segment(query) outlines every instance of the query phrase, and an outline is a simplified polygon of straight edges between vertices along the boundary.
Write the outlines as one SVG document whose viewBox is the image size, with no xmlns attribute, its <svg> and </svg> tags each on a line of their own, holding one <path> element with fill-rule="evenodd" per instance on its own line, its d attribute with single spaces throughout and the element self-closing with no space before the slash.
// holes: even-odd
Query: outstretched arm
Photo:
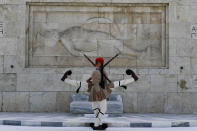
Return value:
<svg viewBox="0 0 197 131">
<path fill-rule="evenodd" d="M 129 79 L 122 80 L 113 82 L 114 83 L 114 87 L 117 88 L 118 87 L 125 86 L 135 81 L 133 78 L 129 78 Z"/>
<path fill-rule="evenodd" d="M 122 87 L 126 89 L 127 87 L 125 86 L 133 82 L 138 80 L 139 79 L 138 76 L 134 73 L 135 72 L 129 69 L 127 69 L 126 72 L 127 75 L 131 75 L 131 77 L 132 78 L 119 81 L 115 81 L 114 84 L 114 86 L 115 88 L 120 87 Z"/>
<path fill-rule="evenodd" d="M 79 93 L 79 90 L 82 88 L 86 89 L 87 91 L 88 87 L 88 83 L 75 80 L 67 79 L 65 79 L 64 82 L 72 86 L 77 87 L 78 87 L 76 91 L 76 93 Z"/>
<path fill-rule="evenodd" d="M 72 80 L 68 78 L 64 80 L 64 82 L 70 85 L 75 87 L 80 86 L 81 83 L 81 87 L 87 87 L 88 83 L 75 80 Z"/>
<path fill-rule="evenodd" d="M 71 72 L 73 71 L 69 70 L 65 72 L 61 79 L 61 81 L 62 81 L 72 86 L 77 87 L 78 87 L 77 91 L 76 92 L 78 93 L 80 88 L 82 87 L 87 89 L 88 85 L 86 82 L 76 81 L 78 80 L 72 80 L 67 77 L 73 73 Z"/>
</svg>

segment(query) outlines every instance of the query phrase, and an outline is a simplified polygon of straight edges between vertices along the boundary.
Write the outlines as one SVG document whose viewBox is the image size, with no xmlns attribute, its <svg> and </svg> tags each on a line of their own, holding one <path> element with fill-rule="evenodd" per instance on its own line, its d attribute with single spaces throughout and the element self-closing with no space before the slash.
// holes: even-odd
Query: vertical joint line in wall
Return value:
<svg viewBox="0 0 197 131">
<path fill-rule="evenodd" d="M 30 91 L 28 91 L 28 110 L 30 111 L 31 110 L 30 107 L 31 107 L 30 104 Z"/>
<path fill-rule="evenodd" d="M 47 25 L 48 21 L 48 15 L 49 15 L 47 11 L 46 16 L 46 20 L 45 22 Z"/>
<path fill-rule="evenodd" d="M 137 64 L 139 64 L 137 62 L 137 58 L 139 57 L 135 56 L 136 62 L 135 60 L 135 65 L 136 73 L 140 74 L 139 73 L 138 66 Z"/>
<path fill-rule="evenodd" d="M 96 39 L 97 49 L 96 48 L 97 52 L 97 57 L 99 54 L 99 49 L 98 51 L 99 46 L 98 42 L 99 44 L 98 39 Z"/>
<path fill-rule="evenodd" d="M 57 92 L 55 92 L 55 103 L 56 101 L 55 106 L 55 111 L 58 112 L 57 109 Z"/>
<path fill-rule="evenodd" d="M 14 96 L 15 100 L 14 103 L 15 101 L 14 105 L 14 109 L 16 112 L 17 108 L 17 105 L 16 107 L 17 102 L 16 97 L 17 99 L 17 94 L 18 92 L 13 93 L 16 94 Z"/>
<path fill-rule="evenodd" d="M 1 106 L 1 112 L 3 112 L 3 92 L 1 92 L 1 97 L 2 101 Z"/>
<path fill-rule="evenodd" d="M 168 99 L 169 93 L 170 92 L 167 92 L 166 97 L 166 101 L 167 105 L 166 105 L 168 109 L 169 101 L 168 103 L 169 97 Z M 168 110 L 167 108 L 166 113 Z"/>
<path fill-rule="evenodd" d="M 152 78 L 151 77 L 153 76 L 149 74 L 150 78 L 150 91 L 152 91 Z M 149 73 L 149 72 L 148 71 L 148 73 Z"/>
<path fill-rule="evenodd" d="M 178 74 L 176 74 L 177 78 L 176 88 L 177 94 L 178 92 L 179 85 L 178 82 L 179 82 L 178 78 Z"/>
<path fill-rule="evenodd" d="M 57 93 L 59 92 L 56 92 L 56 98 L 55 103 L 56 101 L 55 106 L 55 111 L 58 112 L 57 101 Z"/>
<path fill-rule="evenodd" d="M 3 67 L 3 74 L 4 72 L 4 67 L 5 63 L 4 65 L 5 60 L 4 56 L 5 58 L 4 54 L 2 58 L 3 60 L 2 59 L 3 63 L 2 67 L 3 65 L 2 69 Z"/>
<path fill-rule="evenodd" d="M 112 24 L 114 23 L 109 23 L 109 36 L 110 38 L 108 39 L 112 40 L 112 31 L 111 33 L 112 29 Z"/>
<path fill-rule="evenodd" d="M 137 110 L 138 112 L 139 104 L 138 99 L 139 93 L 138 91 L 137 94 Z"/>
</svg>

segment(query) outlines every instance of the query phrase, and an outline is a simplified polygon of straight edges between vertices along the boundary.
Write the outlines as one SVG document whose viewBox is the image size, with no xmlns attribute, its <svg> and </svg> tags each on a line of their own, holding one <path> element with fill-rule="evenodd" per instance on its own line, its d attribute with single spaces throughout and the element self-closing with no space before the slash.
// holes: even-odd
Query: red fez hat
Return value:
<svg viewBox="0 0 197 131">
<path fill-rule="evenodd" d="M 104 59 L 102 57 L 98 57 L 98 59 L 97 57 L 95 61 L 100 63 L 103 64 L 104 63 Z"/>
</svg>

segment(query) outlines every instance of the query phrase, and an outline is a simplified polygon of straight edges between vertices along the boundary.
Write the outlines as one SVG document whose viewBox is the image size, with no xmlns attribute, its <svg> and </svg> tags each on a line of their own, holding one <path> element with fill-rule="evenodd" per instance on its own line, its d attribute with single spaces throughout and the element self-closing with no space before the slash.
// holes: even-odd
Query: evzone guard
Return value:
<svg viewBox="0 0 197 131">
<path fill-rule="evenodd" d="M 77 90 L 75 91 L 78 93 L 81 87 L 84 88 L 86 88 L 89 93 L 89 101 L 92 102 L 92 108 L 95 115 L 96 119 L 94 123 L 90 123 L 90 127 L 91 127 L 95 130 L 104 130 L 109 126 L 105 123 L 102 123 L 102 119 L 107 109 L 107 101 L 112 91 L 111 88 L 115 88 L 122 87 L 125 89 L 127 89 L 127 85 L 133 82 L 138 80 L 138 78 L 134 72 L 132 70 L 128 69 L 126 70 L 126 74 L 129 75 L 131 75 L 131 78 L 113 82 L 110 80 L 109 79 L 107 74 L 104 68 L 106 66 L 115 58 L 120 54 L 118 54 L 114 56 L 114 57 L 104 64 L 104 59 L 101 57 L 96 58 L 95 62 L 93 62 L 85 55 L 84 55 L 96 68 L 93 72 L 90 78 L 85 82 L 74 80 L 69 79 L 68 76 L 72 74 L 72 71 L 70 70 L 65 72 L 65 73 L 61 79 L 61 80 L 70 85 L 75 86 L 73 87 L 79 86 Z"/>
</svg>

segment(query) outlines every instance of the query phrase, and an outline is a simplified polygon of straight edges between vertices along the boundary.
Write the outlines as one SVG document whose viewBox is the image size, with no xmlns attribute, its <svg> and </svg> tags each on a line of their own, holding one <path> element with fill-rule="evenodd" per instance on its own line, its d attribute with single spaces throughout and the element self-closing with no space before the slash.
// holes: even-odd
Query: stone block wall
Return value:
<svg viewBox="0 0 197 131">
<path fill-rule="evenodd" d="M 44 61 L 41 56 L 49 57 L 54 56 L 66 56 L 67 52 L 62 51 L 62 47 L 56 47 L 52 49 L 48 48 L 44 49 L 42 45 L 36 44 L 32 45 L 35 40 L 33 35 L 28 35 L 43 29 L 35 26 L 38 24 L 31 24 L 30 20 L 38 20 L 46 22 L 45 14 L 40 11 L 39 13 L 32 15 L 34 10 L 29 8 L 29 5 L 33 3 L 41 6 L 39 9 L 45 9 L 48 11 L 50 8 L 43 7 L 43 3 L 47 4 L 56 3 L 57 7 L 52 7 L 54 11 L 69 9 L 69 5 L 75 3 L 83 5 L 93 4 L 102 4 L 106 6 L 115 4 L 117 5 L 133 4 L 135 8 L 140 4 L 144 4 L 146 8 L 140 8 L 138 12 L 146 12 L 147 6 L 146 4 L 153 5 L 157 4 L 165 6 L 166 10 L 165 21 L 165 32 L 160 41 L 165 41 L 166 50 L 161 53 L 157 51 L 154 55 L 158 55 L 165 56 L 165 66 L 156 63 L 156 66 L 151 65 L 147 66 L 137 66 L 125 56 L 105 68 L 112 80 L 119 80 L 127 77 L 124 72 L 128 68 L 133 69 L 139 76 L 139 81 L 128 85 L 128 90 L 118 89 L 113 91 L 123 96 L 124 112 L 137 113 L 197 113 L 197 104 L 196 100 L 197 96 L 197 40 L 195 36 L 197 32 L 197 0 L 0 0 L 0 23 L 2 23 L 3 35 L 0 28 L 0 111 L 23 112 L 69 112 L 69 106 L 71 99 L 71 95 L 74 94 L 77 87 L 72 87 L 61 82 L 60 79 L 64 72 L 71 68 L 73 72 L 72 79 L 85 80 L 89 77 L 94 68 L 89 65 L 86 65 L 86 61 L 77 56 L 71 56 L 70 65 L 66 65 L 65 59 L 54 57 L 54 60 L 60 63 L 56 63 L 50 58 L 44 58 Z M 48 27 L 56 29 L 60 22 L 66 20 L 60 16 L 60 18 L 55 15 L 54 18 L 48 17 L 48 20 L 53 23 Z M 137 38 L 132 36 L 139 30 L 130 34 L 132 41 L 139 40 L 138 42 L 127 42 L 129 43 L 135 43 L 131 46 L 140 50 L 142 46 L 139 39 L 143 39 L 143 33 Z M 128 34 L 123 32 L 122 37 L 116 28 L 112 31 L 118 39 L 124 39 Z M 99 50 L 96 54 L 94 51 L 88 54 L 94 56 L 99 55 L 102 51 L 114 53 L 112 49 L 107 50 L 106 49 Z M 38 51 L 35 56 L 39 56 L 39 60 L 31 59 L 35 51 L 33 47 L 39 47 L 43 50 Z M 128 65 L 113 66 L 121 62 L 125 63 L 132 62 Z M 98 30 L 108 30 L 107 26 L 97 27 Z M 119 31 L 125 31 L 120 22 Z M 161 49 L 162 42 L 154 49 Z M 151 59 L 143 59 L 147 63 L 151 63 Z M 79 10 L 86 10 L 85 6 Z M 88 8 L 88 12 L 95 9 Z M 109 60 L 111 55 L 104 59 Z M 108 44 L 114 43 L 112 39 Z M 62 5 L 68 5 L 66 9 Z M 109 14 L 106 18 L 112 18 Z M 86 93 L 83 89 L 80 93 Z M 152 16 L 153 21 L 157 19 Z M 121 20 L 115 18 L 116 22 Z M 138 28 L 132 29 L 127 27 L 133 31 Z M 92 29 L 97 26 L 92 25 Z M 63 23 L 64 27 L 68 25 Z M 110 11 L 108 7 L 106 11 Z M 82 19 L 86 17 L 78 17 Z M 156 27 L 152 29 L 158 30 Z M 127 44 L 126 39 L 124 44 Z M 107 42 L 103 45 L 108 45 Z M 91 29 L 90 25 L 87 27 Z M 51 40 L 49 40 L 49 46 Z M 83 48 L 79 46 L 79 49 Z M 44 40 L 40 38 L 39 40 Z"/>
</svg>

